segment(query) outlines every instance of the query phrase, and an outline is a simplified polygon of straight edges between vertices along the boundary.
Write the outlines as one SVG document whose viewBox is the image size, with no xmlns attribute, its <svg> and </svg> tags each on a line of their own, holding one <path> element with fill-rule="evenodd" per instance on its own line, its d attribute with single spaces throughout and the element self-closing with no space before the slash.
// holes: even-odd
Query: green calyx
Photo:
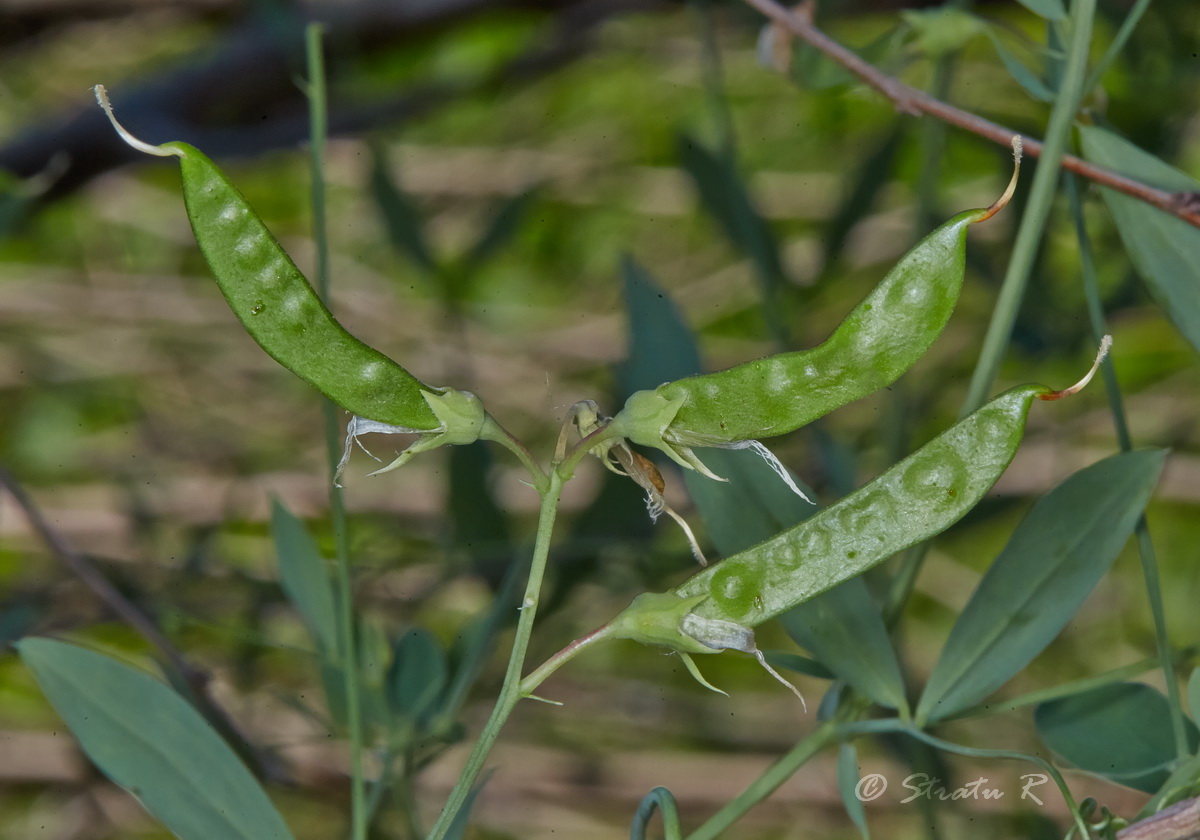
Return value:
<svg viewBox="0 0 1200 840">
<path fill-rule="evenodd" d="M 685 620 L 697 605 L 707 599 L 707 595 L 681 597 L 672 593 L 645 593 L 636 597 L 630 605 L 610 622 L 613 637 L 633 640 L 644 644 L 662 646 L 683 653 L 710 654 L 718 652 L 716 648 L 705 644 L 687 634 L 683 629 Z"/>
<path fill-rule="evenodd" d="M 672 593 L 646 593 L 639 596 L 608 625 L 611 636 L 669 648 L 678 653 L 688 671 L 702 686 L 721 694 L 727 694 L 705 679 L 691 658 L 690 654 L 711 654 L 726 650 L 736 650 L 751 654 L 770 676 L 789 689 L 807 708 L 803 697 L 797 689 L 768 664 L 763 654 L 756 646 L 752 628 L 732 621 L 695 615 L 692 610 L 708 599 L 708 595 L 683 597 Z"/>
<path fill-rule="evenodd" d="M 471 392 L 448 388 L 440 392 L 421 391 L 421 395 L 438 422 L 437 426 L 431 430 L 389 424 L 358 416 L 352 417 L 348 425 L 344 450 L 336 472 L 336 479 L 343 472 L 355 444 L 371 454 L 358 440 L 359 436 L 370 433 L 395 434 L 418 434 L 418 439 L 408 447 L 393 461 L 370 475 L 376 475 L 400 468 L 418 454 L 446 445 L 465 445 L 479 440 L 488 417 L 481 400 Z"/>
<path fill-rule="evenodd" d="M 710 471 L 686 443 L 678 441 L 669 429 L 686 400 L 683 396 L 669 398 L 656 391 L 644 390 L 636 392 L 629 397 L 621 411 L 612 419 L 611 426 L 618 435 L 636 444 L 658 449 L 683 468 L 695 470 L 709 478 L 721 481 L 725 480 Z M 698 440 L 688 442 L 697 445 L 703 445 Z M 715 441 L 708 445 L 721 445 Z"/>
<path fill-rule="evenodd" d="M 422 391 L 422 396 L 439 422 L 439 444 L 462 445 L 472 443 L 479 439 L 487 414 L 480 399 L 473 393 L 450 388 L 440 393 Z"/>
</svg>

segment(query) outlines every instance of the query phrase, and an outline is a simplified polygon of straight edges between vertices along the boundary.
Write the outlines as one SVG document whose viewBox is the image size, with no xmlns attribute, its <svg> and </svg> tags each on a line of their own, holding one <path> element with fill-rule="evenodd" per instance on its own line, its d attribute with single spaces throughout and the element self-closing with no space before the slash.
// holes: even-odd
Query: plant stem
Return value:
<svg viewBox="0 0 1200 840">
<path fill-rule="evenodd" d="M 470 793 L 483 768 L 484 762 L 501 729 L 522 697 L 521 676 L 540 597 L 540 592 L 546 569 L 553 526 L 557 512 L 564 478 L 559 469 L 555 469 L 549 476 L 548 486 L 542 496 L 532 561 L 515 637 L 501 691 L 491 714 L 473 749 L 461 774 L 429 836 L 429 840 L 443 840 Z"/>
<path fill-rule="evenodd" d="M 1165 683 L 1177 757 L 1183 759 L 1191 754 L 1184 722 L 1185 718 L 1165 617 L 1165 609 L 1155 550 L 1144 512 L 1139 518 L 1135 528 L 1139 556 L 1155 630 L 1157 652 Z M 1080 251 L 1082 279 L 1093 337 L 1097 344 L 1108 331 L 1100 298 L 1093 254 L 1083 215 L 1077 180 L 1068 172 L 1066 186 Z M 1132 441 L 1111 354 L 1104 362 L 1103 375 L 1119 444 L 1122 451 L 1131 451 Z"/>
<path fill-rule="evenodd" d="M 755 805 L 770 795 L 795 774 L 797 770 L 824 748 L 838 740 L 838 724 L 834 721 L 826 721 L 799 742 L 740 794 L 721 809 L 694 832 L 688 835 L 687 840 L 716 840 Z"/>
<path fill-rule="evenodd" d="M 1066 697 L 1135 678 L 1160 666 L 1160 658 L 1151 657 L 1092 676 L 1029 692 L 998 703 L 987 701 L 945 718 L 943 722 L 947 721 L 992 716 Z M 1174 652 L 1173 660 L 1184 664 L 1200 654 L 1200 647 L 1193 646 Z"/>
<path fill-rule="evenodd" d="M 1097 86 L 1104 74 L 1109 68 L 1123 49 L 1129 38 L 1150 4 L 1150 0 L 1138 0 L 1130 10 L 1117 33 L 1101 58 L 1093 68 L 1086 81 L 1083 90 L 1085 94 Z"/>
<path fill-rule="evenodd" d="M 895 718 L 853 722 L 842 724 L 836 729 L 837 740 L 849 740 L 859 735 L 893 733 L 904 734 L 944 751 L 972 758 L 1005 759 L 1029 762 L 1040 766 L 1056 784 L 1065 803 L 1072 814 L 1076 827 L 1081 833 L 1081 838 L 1087 838 L 1091 836 L 1074 799 L 1063 777 L 1051 763 L 1039 756 L 1008 750 L 996 750 L 967 747 L 935 737 Z"/>
<path fill-rule="evenodd" d="M 647 826 L 655 810 L 661 811 L 662 816 L 664 840 L 679 840 L 682 836 L 677 804 L 672 794 L 667 788 L 659 786 L 650 791 L 640 804 L 633 819 L 629 840 L 645 840 Z"/>
<path fill-rule="evenodd" d="M 505 429 L 489 415 L 485 417 L 485 422 L 479 436 L 481 440 L 489 440 L 500 444 L 514 454 L 530 474 L 536 490 L 540 493 L 545 493 L 549 485 L 549 478 L 545 471 L 537 463 L 530 452 L 521 442 Z"/>
<path fill-rule="evenodd" d="M 543 681 L 589 646 L 610 637 L 611 631 L 611 626 L 607 624 L 572 642 L 539 666 L 520 682 L 520 695 L 527 698 Z"/>
<path fill-rule="evenodd" d="M 358 681 L 358 670 L 346 512 L 342 493 L 334 478 L 340 457 L 338 407 L 326 399 L 323 403 L 323 422 L 329 472 L 329 496 L 336 555 L 340 650 L 346 702 L 351 771 L 351 840 L 365 840 L 367 835 L 367 813 L 363 772 L 363 730 Z M 306 50 L 310 128 L 311 191 L 314 235 L 317 251 L 316 290 L 327 305 L 331 307 L 328 237 L 327 233 L 323 163 L 327 132 L 327 103 L 322 45 L 323 26 L 314 22 L 306 27 Z"/>
<path fill-rule="evenodd" d="M 1033 181 L 1028 202 L 1022 217 L 1006 274 L 968 391 L 962 412 L 963 417 L 984 404 L 995 379 L 1025 292 L 1056 191 L 1061 162 L 1082 95 L 1095 10 L 1096 0 L 1075 0 L 1071 6 L 1071 38 L 1066 58 L 1063 80 L 1050 116 L 1043 148 Z"/>
</svg>

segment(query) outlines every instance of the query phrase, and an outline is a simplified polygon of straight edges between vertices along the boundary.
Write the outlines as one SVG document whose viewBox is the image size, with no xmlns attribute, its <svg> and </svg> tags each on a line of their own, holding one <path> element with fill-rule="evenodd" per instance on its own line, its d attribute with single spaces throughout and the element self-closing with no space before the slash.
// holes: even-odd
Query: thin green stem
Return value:
<svg viewBox="0 0 1200 840">
<path fill-rule="evenodd" d="M 1064 779 L 1054 766 L 1040 756 L 1007 750 L 996 750 L 967 747 L 935 737 L 897 719 L 890 718 L 840 724 L 836 732 L 837 740 L 848 740 L 860 735 L 893 733 L 904 734 L 944 751 L 973 758 L 1017 760 L 1032 763 L 1042 768 L 1055 783 L 1065 803 L 1072 814 L 1076 827 L 1084 838 L 1090 836 L 1073 796 Z"/>
<path fill-rule="evenodd" d="M 1113 40 L 1109 45 L 1101 59 L 1095 64 L 1084 85 L 1083 90 L 1085 94 L 1093 90 L 1123 49 L 1129 38 L 1150 4 L 1150 0 L 1138 0 L 1130 10 Z"/>
<path fill-rule="evenodd" d="M 682 833 L 677 804 L 671 792 L 667 788 L 659 786 L 650 791 L 640 804 L 633 818 L 630 835 L 631 840 L 645 840 L 648 823 L 656 810 L 661 811 L 665 840 L 680 840 Z"/>
<path fill-rule="evenodd" d="M 363 769 L 363 726 L 359 693 L 357 655 L 354 625 L 349 543 L 346 514 L 342 493 L 334 478 L 340 457 L 338 408 L 326 399 L 323 405 L 323 422 L 330 481 L 329 497 L 336 552 L 340 650 L 346 704 L 351 770 L 351 840 L 365 840 L 367 835 L 367 815 Z M 327 103 L 322 45 L 322 25 L 313 23 L 306 27 L 306 49 L 310 127 L 311 194 L 314 235 L 317 251 L 316 287 L 319 295 L 330 305 L 330 278 L 323 163 L 327 132 Z"/>
<path fill-rule="evenodd" d="M 1166 623 L 1161 584 L 1155 550 L 1144 514 L 1134 530 L 1148 598 L 1154 623 L 1157 649 L 1164 677 L 1177 757 L 1181 760 L 1190 756 L 1192 751 L 1188 742 L 1182 698 L 1175 670 Z"/>
<path fill-rule="evenodd" d="M 610 638 L 612 632 L 610 625 L 606 624 L 594 631 L 572 642 L 539 666 L 521 681 L 519 690 L 522 697 L 529 697 L 544 680 L 588 647 L 597 642 Z"/>
<path fill-rule="evenodd" d="M 710 111 L 716 125 L 719 150 L 730 160 L 735 160 L 737 142 L 732 114 L 726 97 L 722 61 L 718 43 L 714 9 L 711 0 L 696 0 L 694 4 L 700 30 L 702 51 L 702 69 L 705 89 Z"/>
<path fill-rule="evenodd" d="M 962 413 L 963 417 L 984 404 L 995 379 L 1024 295 L 1056 191 L 1061 162 L 1082 95 L 1096 4 L 1096 0 L 1075 0 L 1071 7 L 1071 38 L 1067 54 L 1063 81 L 1050 116 L 1041 156 L 1037 166 L 1028 202 L 1022 217 L 1006 274 L 968 391 Z"/>
<path fill-rule="evenodd" d="M 540 493 L 545 493 L 549 486 L 549 476 L 535 460 L 530 452 L 523 444 L 488 414 L 485 419 L 484 425 L 479 436 L 481 440 L 489 440 L 500 444 L 514 454 L 530 474 L 536 490 Z"/>
<path fill-rule="evenodd" d="M 765 799 L 786 782 L 817 753 L 838 740 L 838 723 L 827 720 L 800 741 L 739 795 L 688 836 L 686 840 L 716 840 L 755 805 Z"/>
<path fill-rule="evenodd" d="M 550 474 L 547 489 L 542 495 L 540 512 L 532 560 L 525 593 L 520 608 L 521 612 L 506 673 L 500 693 L 490 717 L 484 727 L 450 796 L 429 836 L 429 840 L 442 840 L 466 802 L 483 768 L 485 761 L 503 726 L 522 697 L 521 688 L 521 675 L 535 619 L 548 558 L 552 532 L 559 504 L 564 477 L 557 469 Z"/>
<path fill-rule="evenodd" d="M 601 444 L 618 437 L 610 423 L 592 432 L 581 439 L 576 444 L 566 455 L 565 459 L 557 466 L 557 471 L 561 473 L 565 480 L 572 476 L 580 461 L 595 448 Z"/>
<path fill-rule="evenodd" d="M 1098 345 L 1104 335 L 1109 334 L 1100 296 L 1093 251 L 1086 227 L 1077 177 L 1067 172 L 1065 183 L 1070 212 L 1073 220 L 1080 253 L 1082 283 L 1094 344 Z M 1102 362 L 1101 371 L 1119 446 L 1123 452 L 1132 449 L 1132 440 L 1111 352 Z"/>
<path fill-rule="evenodd" d="M 382 802 L 385 794 L 392 783 L 393 767 L 396 757 L 395 752 L 389 746 L 384 752 L 379 761 L 381 768 L 380 775 L 373 782 L 370 787 L 365 805 L 367 822 L 370 823 Z"/>
<path fill-rule="evenodd" d="M 1158 656 L 1164 677 L 1177 756 L 1181 759 L 1190 755 L 1182 699 L 1176 674 L 1170 641 L 1166 624 L 1165 611 L 1156 554 L 1146 518 L 1143 513 L 1134 529 L 1148 599 L 1154 624 Z M 1096 343 L 1108 332 L 1100 297 L 1091 242 L 1087 232 L 1077 180 L 1068 172 L 1066 182 L 1067 192 L 1081 257 L 1081 272 L 1093 338 Z M 1132 449 L 1132 441 L 1111 356 L 1104 361 L 1103 375 L 1119 443 L 1123 452 Z"/>
</svg>

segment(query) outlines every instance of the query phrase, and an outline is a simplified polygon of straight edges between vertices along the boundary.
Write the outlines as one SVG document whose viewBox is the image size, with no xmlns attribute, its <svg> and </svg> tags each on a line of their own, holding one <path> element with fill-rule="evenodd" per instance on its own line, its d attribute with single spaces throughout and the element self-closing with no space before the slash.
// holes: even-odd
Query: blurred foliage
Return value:
<svg viewBox="0 0 1200 840">
<path fill-rule="evenodd" d="M 356 57 L 351 43 L 330 92 L 344 106 L 437 81 L 448 88 L 423 114 L 335 140 L 327 163 L 336 309 L 348 327 L 426 380 L 471 389 L 538 454 L 552 451 L 558 418 L 579 398 L 618 407 L 628 338 L 621 262 L 629 254 L 661 283 L 697 336 L 708 369 L 821 339 L 921 232 L 914 221 L 989 203 L 1008 177 L 1008 151 L 951 129 L 931 190 L 923 177 L 922 125 L 803 54 L 788 77 L 757 63 L 757 15 L 728 2 L 714 9 L 720 68 L 714 75 L 700 14 L 684 7 L 612 17 L 594 32 L 595 47 L 545 73 L 487 81 L 490 72 L 535 48 L 563 21 L 539 12 L 488 12 Z M 42 200 L 48 178 L 0 181 L 0 460 L 40 503 L 52 525 L 213 677 L 217 696 L 255 743 L 283 760 L 289 782 L 270 791 L 301 840 L 341 832 L 344 772 L 302 619 L 285 600 L 270 535 L 270 496 L 304 519 L 327 555 L 330 547 L 317 395 L 266 358 L 244 335 L 216 292 L 187 228 L 174 167 L 150 161 L 106 173 L 64 198 Z M 705 672 L 718 684 L 740 686 L 731 701 L 698 694 L 678 663 L 634 646 L 617 646 L 565 671 L 543 690 L 568 706 L 516 719 L 497 761 L 531 770 L 494 778 L 480 800 L 488 836 L 617 836 L 647 786 L 631 793 L 612 754 L 673 774 L 676 794 L 707 813 L 741 790 L 743 758 L 763 765 L 808 727 L 779 688 L 744 660 L 716 656 Z M 425 456 L 399 472 L 368 480 L 361 455 L 346 476 L 359 601 L 381 653 L 379 694 L 442 749 L 462 736 L 461 723 L 428 720 L 424 697 L 398 696 L 388 679 L 407 668 L 429 667 L 463 696 L 465 721 L 477 721 L 500 676 L 483 640 L 503 635 L 507 613 L 491 612 L 509 571 L 527 557 L 534 497 L 503 455 L 474 448 Z M 1092 193 L 1086 211 L 1135 442 L 1173 448 L 1167 480 L 1150 509 L 1173 629 L 1184 642 L 1200 637 L 1194 550 L 1200 494 L 1200 373 L 1194 351 L 1136 278 L 1105 205 Z M 971 236 L 968 284 L 947 333 L 895 388 L 842 410 L 776 447 L 788 466 L 827 499 L 868 478 L 954 419 L 994 300 L 1021 201 Z M 230 19 L 180 6 L 57 22 L 0 54 L 0 130 L 6 135 L 88 104 L 90 84 L 107 83 L 120 112 L 123 90 L 218 47 Z M 1044 123 L 1042 23 L 1017 4 L 987 3 L 939 28 L 927 12 L 900 14 L 830 2 L 829 32 L 917 86 L 930 85 L 934 55 L 953 54 L 950 98 L 962 107 L 1036 136 Z M 530 657 L 537 661 L 608 618 L 639 590 L 665 587 L 693 566 L 683 537 L 665 521 L 651 527 L 636 489 L 588 465 L 567 494 L 547 613 Z M 936 544 L 907 615 L 905 667 L 927 675 L 957 612 L 1031 500 L 1115 446 L 1101 388 L 1033 419 L 1030 436 L 996 495 Z M 166 836 L 78 760 L 30 677 L 9 651 L 0 658 L 0 836 L 152 838 Z M 1097 119 L 1193 177 L 1200 174 L 1200 21 L 1190 0 L 1159 0 L 1087 105 Z M 154 653 L 49 555 L 7 496 L 0 495 L 0 640 L 32 632 L 66 635 L 144 661 Z M 1061 209 L 1046 239 L 999 388 L 1019 382 L 1071 383 L 1091 355 L 1074 235 Z M 1096 673 L 1153 652 L 1153 628 L 1139 598 L 1141 571 L 1127 551 L 1064 635 L 1009 686 L 1013 693 Z M 305 152 L 288 147 L 219 161 L 305 270 L 312 266 Z M 765 806 L 739 837 L 779 837 L 783 819 L 804 823 L 804 836 L 847 836 L 832 756 L 812 785 Z M 1040 814 L 943 814 L 945 836 L 1036 836 Z M 882 837 L 923 836 L 920 811 L 867 811 Z M 409 790 L 425 822 L 440 800 L 450 758 Z M 1079 788 L 1130 814 L 1141 803 L 1113 785 L 1080 777 Z M 409 836 L 403 801 L 382 807 L 378 837 Z M 1096 54 L 1110 41 L 1129 3 L 1102 3 Z M 691 514 L 679 476 L 668 472 L 668 497 Z M 781 628 L 763 628 L 762 647 L 790 647 Z M 421 240 L 398 234 L 407 219 L 420 219 Z M 430 649 L 442 658 L 413 665 L 411 651 Z M 537 791 L 548 778 L 557 785 L 553 807 Z M 718 212 L 732 194 L 742 219 Z M 972 723 L 958 722 L 954 736 L 969 741 Z M 863 766 L 888 757 L 860 750 Z"/>
</svg>

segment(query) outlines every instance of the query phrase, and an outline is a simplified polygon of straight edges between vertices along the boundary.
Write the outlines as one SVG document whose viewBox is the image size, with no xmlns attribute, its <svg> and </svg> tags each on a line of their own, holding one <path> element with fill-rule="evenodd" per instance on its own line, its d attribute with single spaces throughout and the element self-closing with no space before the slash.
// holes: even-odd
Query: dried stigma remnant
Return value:
<svg viewBox="0 0 1200 840">
<path fill-rule="evenodd" d="M 232 311 L 261 348 L 282 365 L 354 415 L 347 433 L 346 457 L 358 435 L 368 432 L 417 433 L 420 440 L 386 470 L 398 466 L 413 454 L 447 443 L 466 443 L 477 439 L 486 416 L 477 398 L 466 392 L 424 384 L 388 357 L 352 336 L 336 319 L 242 195 L 210 159 L 190 145 L 177 141 L 153 146 L 134 137 L 117 122 L 103 86 L 95 86 L 96 98 L 122 139 L 132 147 L 149 155 L 180 158 L 185 205 L 195 238 Z"/>
<path fill-rule="evenodd" d="M 990 218 L 1008 203 L 1015 188 L 1021 156 L 1020 139 L 1013 138 L 1014 170 L 1005 193 L 988 208 L 966 211 L 942 225 L 910 250 L 822 344 L 810 349 L 755 360 L 719 372 L 686 378 L 633 394 L 613 420 L 614 431 L 634 443 L 660 449 L 679 464 L 716 479 L 695 454 L 692 447 L 753 448 L 760 454 L 769 455 L 757 439 L 783 434 L 892 383 L 924 354 L 945 327 L 955 305 L 964 278 L 966 235 L 969 226 Z M 787 472 L 771 457 L 772 465 L 786 481 Z M 789 481 L 792 491 L 801 492 Z"/>
<path fill-rule="evenodd" d="M 653 462 L 633 450 L 624 439 L 615 438 L 598 445 L 592 451 L 608 470 L 618 475 L 629 477 L 642 488 L 646 495 L 646 505 L 652 521 L 657 521 L 658 516 L 665 513 L 680 526 L 686 537 L 693 555 L 702 566 L 707 566 L 707 561 L 688 523 L 667 502 L 664 495 L 665 483 L 661 473 Z M 584 400 L 572 407 L 571 416 L 581 437 L 586 437 L 604 426 L 611 419 L 600 415 L 597 404 L 591 400 Z"/>
</svg>

